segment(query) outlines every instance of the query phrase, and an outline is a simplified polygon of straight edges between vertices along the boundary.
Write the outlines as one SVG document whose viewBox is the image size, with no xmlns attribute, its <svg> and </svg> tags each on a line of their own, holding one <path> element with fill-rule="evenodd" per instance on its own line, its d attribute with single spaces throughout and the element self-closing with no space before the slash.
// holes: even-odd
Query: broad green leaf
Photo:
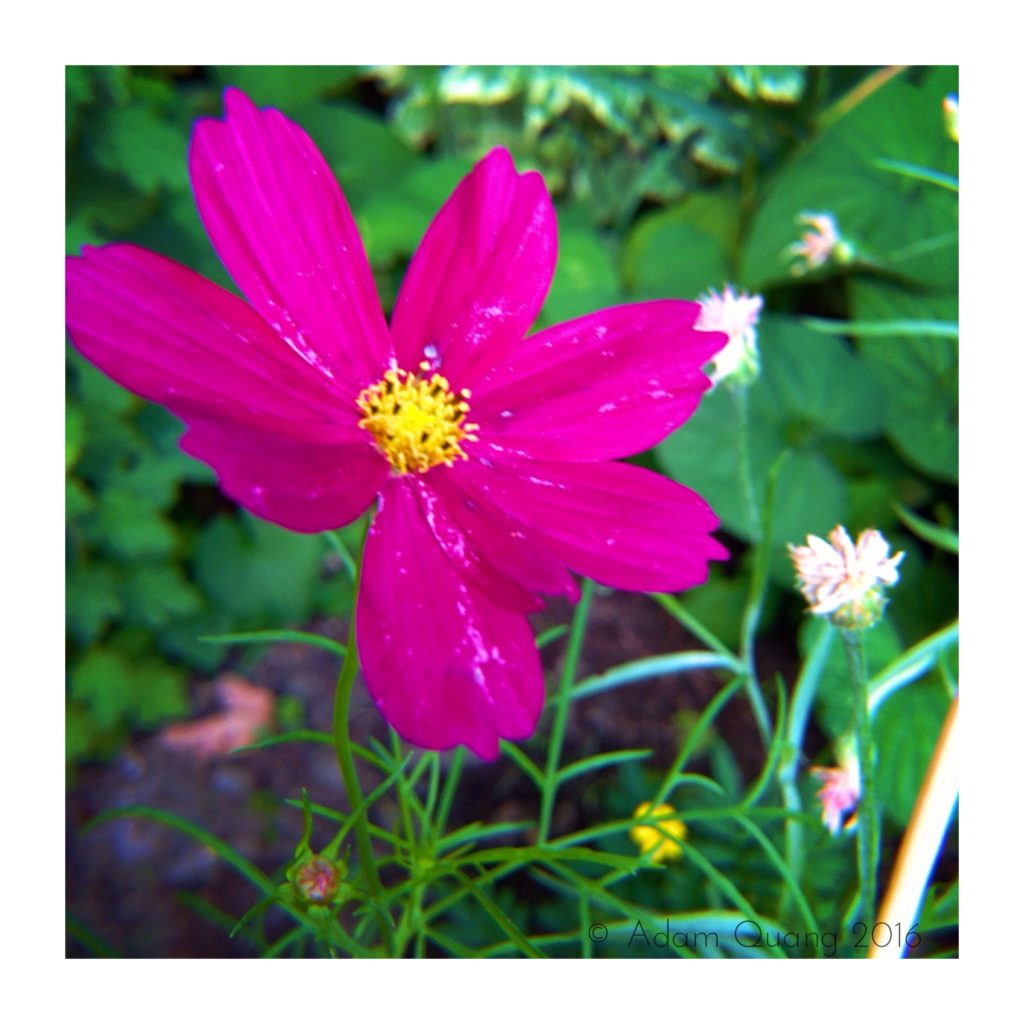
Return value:
<svg viewBox="0 0 1024 1024">
<path fill-rule="evenodd" d="M 839 339 L 817 334 L 795 320 L 766 316 L 758 341 L 762 351 L 765 388 L 755 392 L 767 414 L 772 415 L 771 405 L 784 412 L 787 437 L 797 440 L 802 434 L 812 431 L 843 438 L 862 439 L 876 436 L 881 432 L 885 411 L 883 391 L 870 367 Z"/>
<path fill-rule="evenodd" d="M 74 566 L 68 571 L 66 581 L 66 605 L 69 627 L 76 640 L 84 646 L 93 642 L 100 634 L 105 626 L 121 612 L 122 608 L 117 575 L 113 567 L 103 562 Z"/>
<path fill-rule="evenodd" d="M 878 762 L 876 776 L 879 800 L 888 816 L 901 826 L 907 825 L 929 764 L 951 700 L 939 680 L 931 676 L 897 692 L 882 705 L 874 719 L 873 727 L 878 750 Z"/>
<path fill-rule="evenodd" d="M 608 246 L 593 231 L 562 230 L 559 235 L 558 262 L 554 279 L 542 312 L 543 321 L 550 324 L 560 323 L 616 304 L 620 299 L 618 276 Z"/>
<path fill-rule="evenodd" d="M 382 190 L 382 183 L 392 184 L 414 170 L 418 164 L 417 155 L 384 121 L 351 104 L 310 103 L 295 114 L 297 120 L 310 135 L 339 179 L 350 206 L 356 212 Z"/>
<path fill-rule="evenodd" d="M 99 729 L 108 730 L 119 724 L 136 705 L 137 692 L 132 676 L 131 666 L 119 655 L 111 650 L 94 648 L 72 669 L 70 679 L 70 696 L 87 709 L 90 719 Z"/>
<path fill-rule="evenodd" d="M 184 672 L 154 659 L 147 659 L 132 667 L 132 677 L 136 699 L 132 712 L 133 721 L 144 728 L 153 727 L 167 720 L 187 715 L 189 708 Z"/>
<path fill-rule="evenodd" d="M 724 76 L 729 86 L 746 99 L 791 104 L 799 101 L 806 82 L 806 71 L 802 66 L 731 66 L 724 70 Z"/>
<path fill-rule="evenodd" d="M 323 66 L 229 65 L 212 68 L 213 78 L 224 86 L 234 86 L 241 89 L 259 106 L 269 105 L 294 115 L 296 109 L 314 100 L 349 87 L 360 75 L 359 68 L 344 66 Z"/>
<path fill-rule="evenodd" d="M 919 931 L 955 927 L 959 920 L 959 891 L 958 880 L 947 885 L 936 884 L 929 887 L 921 909 Z"/>
<path fill-rule="evenodd" d="M 176 563 L 156 563 L 130 566 L 122 583 L 121 594 L 127 621 L 155 628 L 161 627 L 173 619 L 185 617 L 199 610 L 203 603 L 201 595 L 185 578 L 180 566 Z"/>
<path fill-rule="evenodd" d="M 852 684 L 844 645 L 837 640 L 831 646 L 818 686 L 815 708 L 815 715 L 820 726 L 829 737 L 834 739 L 850 731 L 853 726 Z M 869 673 L 876 672 L 901 654 L 903 647 L 897 630 L 890 618 L 886 618 L 863 634 L 866 659 Z M 814 632 L 812 620 L 810 616 L 800 632 L 800 647 L 805 657 Z"/>
<path fill-rule="evenodd" d="M 214 605 L 232 614 L 240 625 L 266 622 L 302 622 L 309 614 L 313 587 L 319 574 L 323 553 L 323 543 L 317 536 L 293 533 L 252 517 L 237 520 L 222 516 L 205 526 L 196 544 L 194 560 L 196 581 Z"/>
<path fill-rule="evenodd" d="M 184 192 L 189 186 L 187 166 L 187 134 L 161 117 L 145 104 L 134 102 L 121 107 L 107 108 L 95 130 L 92 155 L 96 162 L 112 175 L 122 175 L 143 193 L 151 193 L 162 187 Z"/>
<path fill-rule="evenodd" d="M 886 434 L 900 454 L 916 468 L 940 480 L 955 482 L 958 476 L 958 344 L 955 339 L 943 336 L 890 336 L 860 337 L 858 346 L 864 360 L 873 370 L 886 396 L 885 421 Z M 857 281 L 852 291 L 857 320 L 862 321 L 883 321 L 921 317 L 941 323 L 956 322 L 958 313 L 957 294 L 917 295 L 891 285 Z"/>
<path fill-rule="evenodd" d="M 71 477 L 66 480 L 65 493 L 66 521 L 69 523 L 84 515 L 95 507 L 95 499 L 89 490 L 77 479 Z"/>
<path fill-rule="evenodd" d="M 72 469 L 80 454 L 84 443 L 84 417 L 80 409 L 70 405 L 66 407 L 65 418 L 65 470 Z"/>
<path fill-rule="evenodd" d="M 84 411 L 88 419 L 89 407 L 94 407 L 106 416 L 124 414 L 140 405 L 140 400 L 127 390 L 114 382 L 82 357 L 78 352 L 69 346 L 66 351 L 70 371 L 69 392 L 73 392 L 86 407 Z"/>
<path fill-rule="evenodd" d="M 627 287 L 640 299 L 675 297 L 695 299 L 710 288 L 720 289 L 732 277 L 730 255 L 738 230 L 738 203 L 730 196 L 713 194 L 693 197 L 675 206 L 648 215 L 640 220 L 629 236 L 624 254 L 623 273 Z"/>
<path fill-rule="evenodd" d="M 749 453 L 755 500 L 763 505 L 768 472 L 783 450 L 792 453 L 779 476 L 772 516 L 774 547 L 802 539 L 809 532 L 823 535 L 845 517 L 850 503 L 846 483 L 827 455 L 824 443 L 831 437 L 868 437 L 880 427 L 879 393 L 869 369 L 838 340 L 811 332 L 794 319 L 766 316 L 761 334 L 762 374 L 749 391 Z M 657 448 L 658 459 L 673 478 L 695 489 L 709 501 L 727 529 L 745 540 L 754 537 L 740 482 L 740 418 L 734 395 L 722 387 L 705 396 L 695 416 Z"/>
<path fill-rule="evenodd" d="M 833 213 L 840 232 L 866 260 L 931 286 L 955 284 L 957 277 L 957 202 L 955 194 L 923 182 L 893 174 L 877 164 L 880 159 L 905 162 L 955 176 L 959 153 L 944 131 L 941 105 L 944 94 L 956 90 L 956 68 L 939 67 L 903 73 L 865 98 L 788 162 L 771 182 L 752 223 L 743 252 L 741 279 L 759 289 L 790 278 L 787 248 L 798 239 L 803 230 L 797 221 L 802 213 Z"/>
<path fill-rule="evenodd" d="M 387 189 L 377 188 L 353 211 L 369 258 L 375 264 L 389 265 L 399 258 L 411 256 L 433 217 L 461 179 L 472 168 L 469 161 L 453 158 L 440 158 L 429 161 L 418 161 L 407 174 L 389 181 Z"/>
<path fill-rule="evenodd" d="M 74 702 L 68 702 L 65 712 L 65 759 L 70 764 L 93 751 L 97 741 L 96 726 L 91 715 L 80 705 Z"/>
<path fill-rule="evenodd" d="M 101 543 L 115 556 L 127 560 L 169 555 L 176 543 L 176 533 L 170 522 L 160 515 L 153 503 L 140 496 L 127 491 L 111 489 L 104 493 L 99 507 L 97 524 Z"/>
</svg>

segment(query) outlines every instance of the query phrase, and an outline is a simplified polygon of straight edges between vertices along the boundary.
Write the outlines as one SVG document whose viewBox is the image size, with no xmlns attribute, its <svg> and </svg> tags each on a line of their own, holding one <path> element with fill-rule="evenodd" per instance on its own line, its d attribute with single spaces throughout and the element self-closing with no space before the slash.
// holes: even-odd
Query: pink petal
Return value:
<svg viewBox="0 0 1024 1024">
<path fill-rule="evenodd" d="M 453 569 L 496 604 L 508 610 L 523 613 L 539 611 L 543 606 L 543 601 L 530 591 L 496 569 L 470 534 L 456 520 L 445 502 L 422 475 L 410 479 L 407 485 L 415 493 L 421 514 L 435 540 L 447 557 Z M 431 475 L 436 479 L 444 479 L 443 472 Z"/>
<path fill-rule="evenodd" d="M 525 616 L 500 609 L 460 576 L 437 544 L 424 519 L 415 491 L 402 479 L 394 479 L 381 495 L 381 504 L 367 542 L 357 612 L 357 636 L 367 687 L 387 721 L 409 742 L 432 749 L 445 749 L 462 743 L 484 758 L 497 757 L 499 738 L 520 739 L 532 733 L 543 704 L 544 688 L 538 652 Z"/>
<path fill-rule="evenodd" d="M 574 571 L 609 586 L 629 590 L 672 592 L 705 582 L 708 560 L 728 558 L 727 550 L 709 535 L 719 524 L 708 504 L 698 494 L 653 472 L 624 463 L 549 463 L 479 458 L 457 464 L 450 472 L 464 490 L 475 495 L 483 506 L 502 508 L 513 518 L 536 531 L 546 548 Z"/>
<path fill-rule="evenodd" d="M 433 220 L 410 265 L 400 291 L 392 319 L 392 329 L 399 365 L 410 370 L 426 359 L 444 372 L 457 387 L 469 386 L 521 340 L 541 309 L 555 268 L 557 234 L 554 211 L 542 178 L 535 172 L 518 175 L 506 150 L 495 149 L 464 179 Z"/>
<path fill-rule="evenodd" d="M 439 472 L 428 476 L 429 485 L 443 503 L 449 516 L 465 534 L 467 544 L 476 549 L 501 574 L 532 593 L 562 595 L 575 602 L 579 595 L 578 585 L 561 560 L 547 551 L 540 533 L 513 518 L 501 508 L 484 501 L 472 487 L 466 488 L 457 474 Z"/>
<path fill-rule="evenodd" d="M 250 512 L 293 531 L 313 533 L 341 527 L 365 512 L 388 477 L 388 464 L 372 445 L 347 443 L 311 434 L 311 439 L 298 440 L 251 425 L 242 430 L 235 424 L 215 419 L 185 416 L 191 427 L 180 442 L 183 450 L 214 467 L 221 489 Z"/>
<path fill-rule="evenodd" d="M 134 246 L 117 245 L 85 250 L 82 257 L 67 260 L 67 322 L 74 345 L 110 377 L 143 397 L 163 404 L 191 426 L 181 446 L 216 469 L 224 491 L 253 513 L 295 530 L 316 531 L 341 526 L 364 511 L 387 476 L 387 465 L 357 424 L 358 409 L 330 380 L 297 357 L 246 303 L 182 266 Z"/>
<path fill-rule="evenodd" d="M 195 125 L 190 151 L 190 167 L 197 204 L 210 238 L 228 271 L 259 313 L 308 364 L 358 390 L 377 379 L 391 354 L 390 340 L 361 240 L 343 195 L 329 167 L 305 132 L 274 109 L 258 110 L 242 92 L 229 88 L 225 94 L 225 120 L 203 119 Z"/>
<path fill-rule="evenodd" d="M 519 344 L 505 361 L 474 386 L 471 403 L 473 420 L 481 425 L 481 434 L 489 443 L 514 454 L 559 461 L 593 461 L 617 458 L 643 451 L 657 443 L 689 418 L 709 384 L 701 368 L 727 342 L 724 334 L 695 331 L 693 325 L 700 312 L 699 304 L 680 301 L 657 301 L 607 309 L 539 332 Z"/>
<path fill-rule="evenodd" d="M 298 359 L 242 300 L 176 262 L 129 244 L 84 249 L 82 256 L 66 260 L 67 324 L 75 346 L 109 376 L 147 399 L 170 405 L 181 396 L 233 415 L 249 409 L 259 416 L 322 418 L 334 412 L 342 395 L 330 381 Z M 352 430 L 358 429 L 353 401 Z"/>
</svg>

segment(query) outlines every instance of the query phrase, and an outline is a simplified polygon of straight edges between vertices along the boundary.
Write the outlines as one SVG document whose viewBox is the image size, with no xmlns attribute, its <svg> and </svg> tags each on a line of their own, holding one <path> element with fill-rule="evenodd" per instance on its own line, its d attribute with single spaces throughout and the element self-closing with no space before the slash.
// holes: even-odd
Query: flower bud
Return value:
<svg viewBox="0 0 1024 1024">
<path fill-rule="evenodd" d="M 797 222 L 808 226 L 812 229 L 803 233 L 799 241 L 792 244 L 786 249 L 786 253 L 795 260 L 790 271 L 795 276 L 800 276 L 810 271 L 821 267 L 831 261 L 841 265 L 849 264 L 854 259 L 854 249 L 851 243 L 843 237 L 839 231 L 834 215 L 829 212 L 815 213 L 804 212 L 798 217 Z"/>
<path fill-rule="evenodd" d="M 810 773 L 824 782 L 817 794 L 822 806 L 822 821 L 834 836 L 840 829 L 848 831 L 856 826 L 856 809 L 860 798 L 861 786 L 859 762 L 853 749 L 849 746 L 840 752 L 839 765 L 835 767 L 812 767 Z"/>
<path fill-rule="evenodd" d="M 290 879 L 296 892 L 304 902 L 320 906 L 325 906 L 335 901 L 342 887 L 344 865 L 335 863 L 323 856 L 309 853 L 289 871 Z"/>
<path fill-rule="evenodd" d="M 637 844 L 642 855 L 649 853 L 652 864 L 683 857 L 683 842 L 687 834 L 686 825 L 677 817 L 665 817 L 654 825 L 637 825 L 630 829 L 629 836 L 632 841 Z M 637 807 L 634 813 L 634 818 L 653 817 L 676 814 L 675 808 L 668 804 L 662 804 L 652 810 L 650 802 L 644 802 Z"/>
</svg>

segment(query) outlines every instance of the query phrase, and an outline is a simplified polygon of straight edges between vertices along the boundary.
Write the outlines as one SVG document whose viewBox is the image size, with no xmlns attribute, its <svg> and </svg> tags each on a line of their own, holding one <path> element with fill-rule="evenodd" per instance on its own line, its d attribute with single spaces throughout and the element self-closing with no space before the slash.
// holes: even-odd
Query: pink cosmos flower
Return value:
<svg viewBox="0 0 1024 1024">
<path fill-rule="evenodd" d="M 697 303 L 656 301 L 608 309 L 525 337 L 546 296 L 556 261 L 554 208 L 538 173 L 518 174 L 507 151 L 496 148 L 475 166 L 436 215 L 408 268 L 388 329 L 356 225 L 332 173 L 307 134 L 274 109 L 259 110 L 240 91 L 229 89 L 224 120 L 203 119 L 195 127 L 188 160 L 198 208 L 214 246 L 248 303 L 165 257 L 123 243 L 87 249 L 67 262 L 67 322 L 75 346 L 114 380 L 186 421 L 182 449 L 213 466 L 223 490 L 252 513 L 296 531 L 315 532 L 342 527 L 376 504 L 357 603 L 357 639 L 367 686 L 383 715 L 408 742 L 439 750 L 463 743 L 483 757 L 496 757 L 499 739 L 530 735 L 545 700 L 541 665 L 526 615 L 543 606 L 541 595 L 578 595 L 572 572 L 624 590 L 675 591 L 705 581 L 708 560 L 727 556 L 711 535 L 718 521 L 699 495 L 648 470 L 614 460 L 648 449 L 690 417 L 708 383 L 700 368 L 725 344 L 725 335 L 695 331 Z"/>
</svg>

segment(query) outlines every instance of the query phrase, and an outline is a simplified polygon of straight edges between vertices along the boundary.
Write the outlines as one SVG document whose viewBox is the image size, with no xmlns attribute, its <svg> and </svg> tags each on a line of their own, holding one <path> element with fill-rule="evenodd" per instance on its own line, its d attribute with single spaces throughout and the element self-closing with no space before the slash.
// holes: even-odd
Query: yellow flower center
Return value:
<svg viewBox="0 0 1024 1024">
<path fill-rule="evenodd" d="M 363 390 L 355 401 L 363 415 L 358 424 L 371 433 L 377 446 L 398 474 L 423 473 L 438 465 L 453 465 L 456 460 L 468 457 L 461 446 L 463 442 L 476 441 L 477 424 L 467 423 L 469 390 L 463 389 L 456 395 L 445 377 L 435 372 L 426 378 L 430 363 L 420 363 L 422 377 L 404 370 L 389 369 L 379 382 Z"/>
</svg>

